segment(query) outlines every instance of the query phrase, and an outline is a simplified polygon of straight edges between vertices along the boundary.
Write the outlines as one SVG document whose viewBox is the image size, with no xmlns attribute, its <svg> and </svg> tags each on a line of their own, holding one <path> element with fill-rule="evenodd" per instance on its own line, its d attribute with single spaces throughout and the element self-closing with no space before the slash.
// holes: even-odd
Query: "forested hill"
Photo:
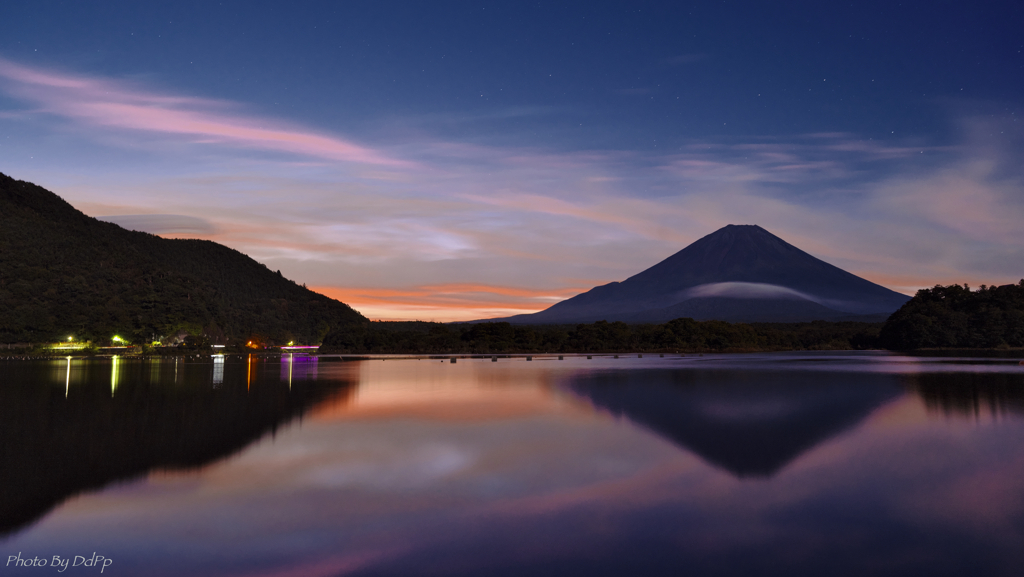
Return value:
<svg viewBox="0 0 1024 577">
<path fill-rule="evenodd" d="M 972 291 L 965 285 L 936 286 L 930 289 L 923 289 L 891 316 L 881 330 L 880 343 L 888 349 L 907 350 L 927 348 L 987 348 L 1024 347 L 1024 279 L 1019 284 L 987 287 L 982 285 L 979 291 Z"/>
<path fill-rule="evenodd" d="M 0 343 L 57 341 L 69 337 L 103 343 L 116 334 L 137 343 L 182 332 L 206 336 L 215 341 L 234 341 L 258 338 L 270 344 L 293 341 L 317 344 L 329 330 L 368 321 L 348 305 L 306 289 L 241 253 L 212 241 L 164 239 L 147 233 L 130 231 L 85 215 L 53 193 L 31 183 L 19 181 L 0 173 Z"/>
</svg>

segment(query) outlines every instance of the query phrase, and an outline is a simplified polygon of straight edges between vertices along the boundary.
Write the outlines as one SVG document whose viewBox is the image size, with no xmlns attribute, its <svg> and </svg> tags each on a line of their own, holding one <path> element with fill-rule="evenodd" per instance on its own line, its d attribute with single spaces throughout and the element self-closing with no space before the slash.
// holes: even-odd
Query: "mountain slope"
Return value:
<svg viewBox="0 0 1024 577">
<path fill-rule="evenodd" d="M 567 323 L 621 320 L 629 322 L 662 322 L 681 317 L 750 322 L 788 322 L 836 319 L 859 315 L 888 315 L 910 298 L 856 276 L 806 253 L 756 225 L 729 225 L 704 237 L 661 262 L 623 281 L 600 286 L 532 315 L 518 315 L 504 320 L 521 323 Z"/>
<path fill-rule="evenodd" d="M 272 342 L 318 342 L 330 329 L 367 320 L 345 304 L 301 287 L 242 253 L 211 241 L 165 239 L 146 233 L 132 231 L 86 216 L 56 195 L 40 187 L 0 174 L 0 342 L 44 342 L 65 339 L 68 335 L 101 342 L 116 334 L 140 343 L 181 331 L 206 335 L 217 340 L 240 340 L 255 337 Z"/>
</svg>

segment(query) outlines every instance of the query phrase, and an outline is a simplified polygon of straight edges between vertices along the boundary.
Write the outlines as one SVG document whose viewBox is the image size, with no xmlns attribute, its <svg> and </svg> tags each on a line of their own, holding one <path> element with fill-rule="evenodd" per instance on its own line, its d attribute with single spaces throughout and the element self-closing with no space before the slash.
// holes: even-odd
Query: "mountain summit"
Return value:
<svg viewBox="0 0 1024 577">
<path fill-rule="evenodd" d="M 736 322 L 794 322 L 816 320 L 835 320 L 857 317 L 876 317 L 880 320 L 900 307 L 909 297 L 863 279 L 812 256 L 756 225 L 729 225 L 702 238 L 661 262 L 623 281 L 602 285 L 534 314 L 512 316 L 504 320 L 515 323 L 543 324 L 592 322 L 600 320 L 635 322 L 664 322 L 683 316 L 705 321 L 713 319 Z"/>
</svg>

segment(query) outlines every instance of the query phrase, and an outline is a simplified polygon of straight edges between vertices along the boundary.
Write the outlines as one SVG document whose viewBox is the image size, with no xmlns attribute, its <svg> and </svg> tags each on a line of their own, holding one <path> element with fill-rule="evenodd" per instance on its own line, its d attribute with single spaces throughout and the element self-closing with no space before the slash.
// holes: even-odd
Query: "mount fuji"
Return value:
<svg viewBox="0 0 1024 577">
<path fill-rule="evenodd" d="M 817 320 L 847 320 L 882 321 L 911 298 L 866 280 L 812 256 L 756 225 L 729 225 L 700 239 L 659 263 L 623 281 L 599 286 L 536 313 L 489 320 L 526 324 L 553 324 L 586 323 L 602 320 L 659 323 L 682 317 L 733 322 L 801 322 Z"/>
</svg>

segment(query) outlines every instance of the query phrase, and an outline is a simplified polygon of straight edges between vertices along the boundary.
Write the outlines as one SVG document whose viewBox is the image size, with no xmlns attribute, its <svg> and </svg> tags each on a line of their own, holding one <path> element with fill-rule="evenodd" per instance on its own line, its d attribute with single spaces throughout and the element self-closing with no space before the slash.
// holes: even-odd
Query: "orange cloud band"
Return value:
<svg viewBox="0 0 1024 577">
<path fill-rule="evenodd" d="M 426 313 L 436 320 L 468 320 L 523 313 L 536 312 L 585 290 L 573 287 L 550 290 L 545 290 L 477 284 L 457 284 L 427 285 L 402 289 L 337 287 L 309 287 L 315 291 L 346 303 L 374 319 L 401 320 L 423 319 L 422 314 Z"/>
</svg>

